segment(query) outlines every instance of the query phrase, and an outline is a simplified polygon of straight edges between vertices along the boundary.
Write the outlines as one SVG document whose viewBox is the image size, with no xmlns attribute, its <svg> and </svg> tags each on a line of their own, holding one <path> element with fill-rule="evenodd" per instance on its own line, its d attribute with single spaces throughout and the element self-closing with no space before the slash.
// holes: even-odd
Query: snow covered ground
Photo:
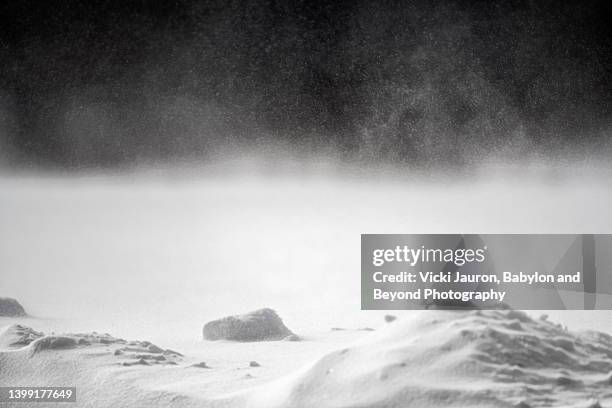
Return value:
<svg viewBox="0 0 612 408">
<path fill-rule="evenodd" d="M 295 402 L 289 406 L 319 406 L 305 396 L 305 392 L 337 393 L 334 404 L 355 394 L 332 384 L 348 384 L 357 391 L 374 372 L 388 369 L 392 353 L 411 353 L 409 339 L 397 350 L 378 333 L 356 330 L 367 326 L 389 332 L 380 312 L 360 311 L 360 233 L 608 233 L 612 231 L 612 192 L 607 181 L 611 171 L 585 167 L 537 168 L 526 166 L 482 170 L 455 177 L 443 175 L 423 177 L 382 171 L 374 175 L 330 168 L 295 172 L 271 165 L 248 167 L 229 176 L 205 169 L 203 173 L 185 172 L 71 176 L 9 175 L 0 178 L 0 296 L 16 297 L 33 317 L 25 319 L 0 319 L 0 328 L 17 322 L 48 333 L 97 331 L 128 339 L 148 340 L 185 354 L 185 362 L 178 367 L 117 368 L 107 357 L 83 359 L 90 349 L 61 352 L 88 373 L 119 370 L 132 388 L 169 391 L 169 400 L 159 397 L 160 406 L 177 395 L 197 398 L 192 403 L 198 405 L 202 396 L 228 406 L 256 405 L 271 406 L 286 399 Z M 305 338 L 302 342 L 242 344 L 201 341 L 203 323 L 222 316 L 250 311 L 263 307 L 274 307 L 291 330 Z M 40 383 L 54 375 L 48 361 L 31 359 L 19 364 L 20 352 L 13 351 L 2 354 L 2 385 L 10 385 L 8 379 Z M 354 360 L 332 357 L 354 341 L 365 341 L 386 363 L 378 367 L 376 362 L 347 376 L 323 381 L 319 371 L 336 370 L 335 364 L 359 365 L 367 352 Z M 594 329 L 612 333 L 612 312 L 550 311 L 550 319 L 575 330 Z M 415 406 L 440 406 L 442 398 L 454 399 L 458 391 L 469 393 L 454 406 L 475 406 L 481 388 L 491 384 L 468 380 L 436 396 L 425 390 Z M 405 323 L 404 336 L 424 323 L 419 313 L 396 312 Z M 589 386 L 554 406 L 568 406 L 599 390 Z M 371 400 L 358 393 L 361 406 L 384 406 L 380 395 Z M 470 357 L 456 351 L 450 361 L 432 360 L 431 364 L 442 365 Z M 64 379 L 81 381 L 80 388 L 94 385 L 73 372 Z M 248 393 L 245 389 L 261 385 L 277 391 Z M 604 378 L 602 371 L 575 374 L 586 384 L 585 374 Z M 211 370 L 184 367 L 205 360 Z M 251 359 L 262 363 L 261 369 L 245 369 Z M 434 366 L 427 381 L 434 382 L 441 371 Z M 519 401 L 521 396 L 508 390 L 506 401 Z M 481 406 L 504 406 L 483 397 Z M 547 329 L 527 324 L 542 337 Z M 133 400 L 135 404 L 156 400 L 151 397 Z M 278 396 L 279 401 L 266 401 L 265 395 Z M 402 388 L 394 378 L 393 391 Z M 332 332 L 332 326 L 350 329 Z M 528 372 L 519 380 L 529 383 Z M 544 398 L 530 404 L 545 405 Z M 88 406 L 107 406 L 99 401 Z M 554 395 L 552 387 L 542 392 Z M 489 372 L 476 370 L 477 377 Z"/>
</svg>

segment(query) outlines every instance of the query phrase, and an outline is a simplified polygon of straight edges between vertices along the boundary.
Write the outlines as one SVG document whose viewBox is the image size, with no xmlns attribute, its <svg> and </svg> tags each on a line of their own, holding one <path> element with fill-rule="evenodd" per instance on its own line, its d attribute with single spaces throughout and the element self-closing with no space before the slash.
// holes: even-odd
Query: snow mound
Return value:
<svg viewBox="0 0 612 408">
<path fill-rule="evenodd" d="M 297 374 L 250 391 L 247 397 L 253 406 L 270 407 L 457 407 L 539 407 L 544 406 L 583 407 L 612 402 L 612 337 L 603 333 L 591 332 L 581 334 L 569 332 L 559 325 L 543 320 L 534 319 L 522 312 L 507 310 L 483 311 L 432 311 L 415 312 L 415 317 L 404 321 L 400 319 L 369 336 L 362 342 L 326 355 Z"/>
<path fill-rule="evenodd" d="M 190 408 L 203 405 L 199 401 L 166 389 L 166 385 L 180 380 L 178 363 L 181 359 L 181 355 L 171 350 L 165 350 L 147 341 L 128 341 L 105 334 L 100 334 L 95 332 L 83 334 L 74 333 L 45 335 L 32 329 L 21 326 L 12 326 L 2 332 L 0 336 L 5 341 L 14 339 L 18 332 L 22 332 L 19 338 L 28 338 L 29 344 L 25 341 L 19 345 L 0 350 L 0 386 L 29 386 L 42 384 L 60 387 L 68 385 L 76 387 L 78 391 L 78 399 L 73 407 L 111 407 L 142 408 L 176 406 Z M 24 407 L 38 405 L 38 403 L 24 403 Z"/>
<path fill-rule="evenodd" d="M 242 315 L 231 316 L 209 322 L 203 327 L 203 337 L 208 340 L 228 340 L 245 342 L 256 341 L 280 340 L 294 335 L 284 324 L 278 315 L 273 309 L 265 308 Z"/>
<path fill-rule="evenodd" d="M 88 333 L 73 333 L 58 335 L 46 335 L 29 327 L 21 325 L 13 325 L 4 329 L 0 334 L 0 349 L 28 349 L 32 356 L 47 351 L 58 351 L 76 349 L 92 349 L 104 347 L 105 353 L 120 359 L 121 366 L 144 365 L 176 365 L 183 355 L 170 349 L 164 349 L 147 341 L 127 341 L 123 339 L 114 337 L 107 333 L 101 334 L 96 332 Z"/>
<path fill-rule="evenodd" d="M 25 347 L 37 339 L 44 336 L 43 332 L 38 332 L 29 327 L 17 324 L 6 327 L 0 334 L 0 349 L 15 348 Z"/>
</svg>

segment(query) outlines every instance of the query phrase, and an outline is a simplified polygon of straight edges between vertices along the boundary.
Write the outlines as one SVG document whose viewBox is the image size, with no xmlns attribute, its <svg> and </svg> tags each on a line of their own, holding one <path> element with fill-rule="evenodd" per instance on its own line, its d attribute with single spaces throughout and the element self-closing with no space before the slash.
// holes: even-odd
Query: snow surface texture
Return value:
<svg viewBox="0 0 612 408">
<path fill-rule="evenodd" d="M 269 386 L 269 390 L 252 394 L 259 406 L 298 407 L 495 407 L 594 406 L 612 404 L 612 336 L 597 332 L 573 333 L 544 319 L 536 320 L 519 311 L 479 311 L 471 312 L 429 311 L 415 314 L 415 318 L 396 322 L 369 336 L 362 343 L 328 354 L 290 380 Z"/>
<path fill-rule="evenodd" d="M 82 334 L 45 336 L 22 326 L 8 327 L 0 336 L 3 345 L 10 339 L 28 338 L 24 347 L 14 343 L 0 351 L 0 385 L 77 385 L 78 407 L 126 406 L 133 407 L 178 406 L 225 407 L 553 407 L 612 407 L 612 336 L 596 332 L 574 333 L 544 318 L 534 319 L 522 312 L 508 310 L 471 312 L 432 310 L 411 313 L 367 334 L 359 341 L 324 355 L 297 372 L 250 388 L 248 380 L 229 392 L 214 394 L 188 392 L 200 388 L 199 381 L 227 382 L 228 372 L 215 365 L 204 370 L 192 364 L 188 356 L 162 349 L 147 342 L 129 342 L 103 334 Z M 305 343 L 269 342 L 275 347 L 299 347 Z M 231 343 L 234 348 L 250 347 L 245 344 Z M 262 367 L 248 367 L 244 370 L 262 370 Z"/>
</svg>

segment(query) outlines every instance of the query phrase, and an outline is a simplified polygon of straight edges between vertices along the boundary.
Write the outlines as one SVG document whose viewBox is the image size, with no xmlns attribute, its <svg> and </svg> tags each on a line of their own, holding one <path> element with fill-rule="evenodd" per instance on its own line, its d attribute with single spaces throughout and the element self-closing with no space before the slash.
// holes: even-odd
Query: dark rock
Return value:
<svg viewBox="0 0 612 408">
<path fill-rule="evenodd" d="M 33 344 L 33 352 L 37 353 L 44 350 L 56 350 L 71 349 L 77 347 L 77 342 L 74 338 L 62 336 L 47 336 L 36 340 Z"/>
<path fill-rule="evenodd" d="M 385 322 L 390 323 L 396 320 L 397 318 L 396 316 L 387 314 L 387 315 L 384 316 Z"/>
<path fill-rule="evenodd" d="M 167 359 L 162 355 L 152 354 L 139 354 L 134 356 L 133 357 L 133 358 L 145 360 L 164 361 Z"/>
<path fill-rule="evenodd" d="M 249 366 L 250 367 L 261 367 L 261 365 L 256 361 L 250 361 Z"/>
<path fill-rule="evenodd" d="M 153 344 L 150 344 L 148 347 L 148 351 L 151 353 L 157 353 L 155 354 L 163 353 L 163 349 Z"/>
<path fill-rule="evenodd" d="M 556 385 L 566 387 L 578 387 L 582 385 L 582 383 L 580 380 L 576 380 L 566 376 L 560 376 L 555 381 Z"/>
<path fill-rule="evenodd" d="M 254 341 L 280 340 L 293 334 L 284 324 L 275 311 L 269 308 L 265 308 L 242 315 L 232 316 L 227 317 L 209 322 L 203 327 L 203 338 L 209 340 L 227 340 L 247 342 Z"/>
<path fill-rule="evenodd" d="M 147 365 L 147 366 L 151 364 L 145 360 L 146 359 L 140 358 L 137 362 L 136 364 L 143 365 Z"/>
<path fill-rule="evenodd" d="M 150 365 L 147 361 L 143 359 L 140 359 L 135 362 L 123 362 L 122 365 L 127 367 L 137 365 L 151 366 Z"/>
<path fill-rule="evenodd" d="M 121 349 L 125 352 L 143 353 L 147 353 L 149 352 L 148 348 L 138 347 L 125 347 Z"/>
<path fill-rule="evenodd" d="M 200 368 L 204 368 L 209 369 L 210 367 L 205 363 L 207 362 L 199 362 L 201 363 L 193 364 L 192 367 Z"/>
<path fill-rule="evenodd" d="M 183 357 L 183 354 L 180 353 L 170 349 L 167 349 L 163 351 L 164 356 L 165 355 L 172 355 L 180 357 Z"/>
<path fill-rule="evenodd" d="M 143 360 L 147 365 L 177 365 L 176 360 L 183 356 L 179 353 L 166 353 L 165 351 L 161 352 L 152 352 L 148 349 L 156 350 L 151 343 L 147 343 L 149 347 L 145 348 L 125 347 L 115 350 L 114 355 L 137 360 L 136 362 L 129 362 L 122 364 L 126 366 L 135 365 L 141 365 Z"/>
<path fill-rule="evenodd" d="M 294 334 L 290 334 L 292 335 L 287 336 L 281 340 L 285 341 L 299 341 L 301 340 L 300 337 Z"/>
<path fill-rule="evenodd" d="M 26 312 L 16 299 L 0 297 L 0 316 L 5 317 L 23 317 L 27 316 Z"/>
</svg>

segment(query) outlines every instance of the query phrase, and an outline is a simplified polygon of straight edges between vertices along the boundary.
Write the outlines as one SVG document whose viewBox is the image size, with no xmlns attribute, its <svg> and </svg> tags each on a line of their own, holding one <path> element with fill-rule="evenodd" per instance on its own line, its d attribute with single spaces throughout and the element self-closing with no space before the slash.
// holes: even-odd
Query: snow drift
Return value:
<svg viewBox="0 0 612 408">
<path fill-rule="evenodd" d="M 209 370 L 191 370 L 193 358 L 141 341 L 130 342 L 104 334 L 93 333 L 46 336 L 24 326 L 11 326 L 0 335 L 4 348 L 0 348 L 0 385 L 48 384 L 61 386 L 76 384 L 79 394 L 76 406 L 93 407 L 118 406 L 135 407 L 163 407 L 168 406 L 232 408 L 237 407 L 293 408 L 358 407 L 404 408 L 445 407 L 521 407 L 588 407 L 592 408 L 612 406 L 612 336 L 597 332 L 574 333 L 544 317 L 535 319 L 522 312 L 509 310 L 481 311 L 427 310 L 405 314 L 383 325 L 381 329 L 367 334 L 360 340 L 323 356 L 296 373 L 252 385 L 253 376 L 247 368 L 233 366 L 228 355 L 252 346 L 241 343 L 226 343 L 226 354 L 210 355 L 218 362 Z M 295 356 L 309 346 L 307 341 L 298 343 L 277 342 L 273 348 L 290 347 Z M 236 381 L 237 375 L 251 379 Z"/>
<path fill-rule="evenodd" d="M 560 406 L 597 407 L 605 401 L 612 402 L 612 336 L 597 332 L 573 333 L 545 319 L 534 319 L 522 312 L 508 310 L 467 312 L 466 311 L 421 311 L 413 318 L 395 321 L 357 344 L 326 355 L 298 374 L 253 391 L 249 398 L 254 405 L 272 407 L 522 407 Z"/>
</svg>

